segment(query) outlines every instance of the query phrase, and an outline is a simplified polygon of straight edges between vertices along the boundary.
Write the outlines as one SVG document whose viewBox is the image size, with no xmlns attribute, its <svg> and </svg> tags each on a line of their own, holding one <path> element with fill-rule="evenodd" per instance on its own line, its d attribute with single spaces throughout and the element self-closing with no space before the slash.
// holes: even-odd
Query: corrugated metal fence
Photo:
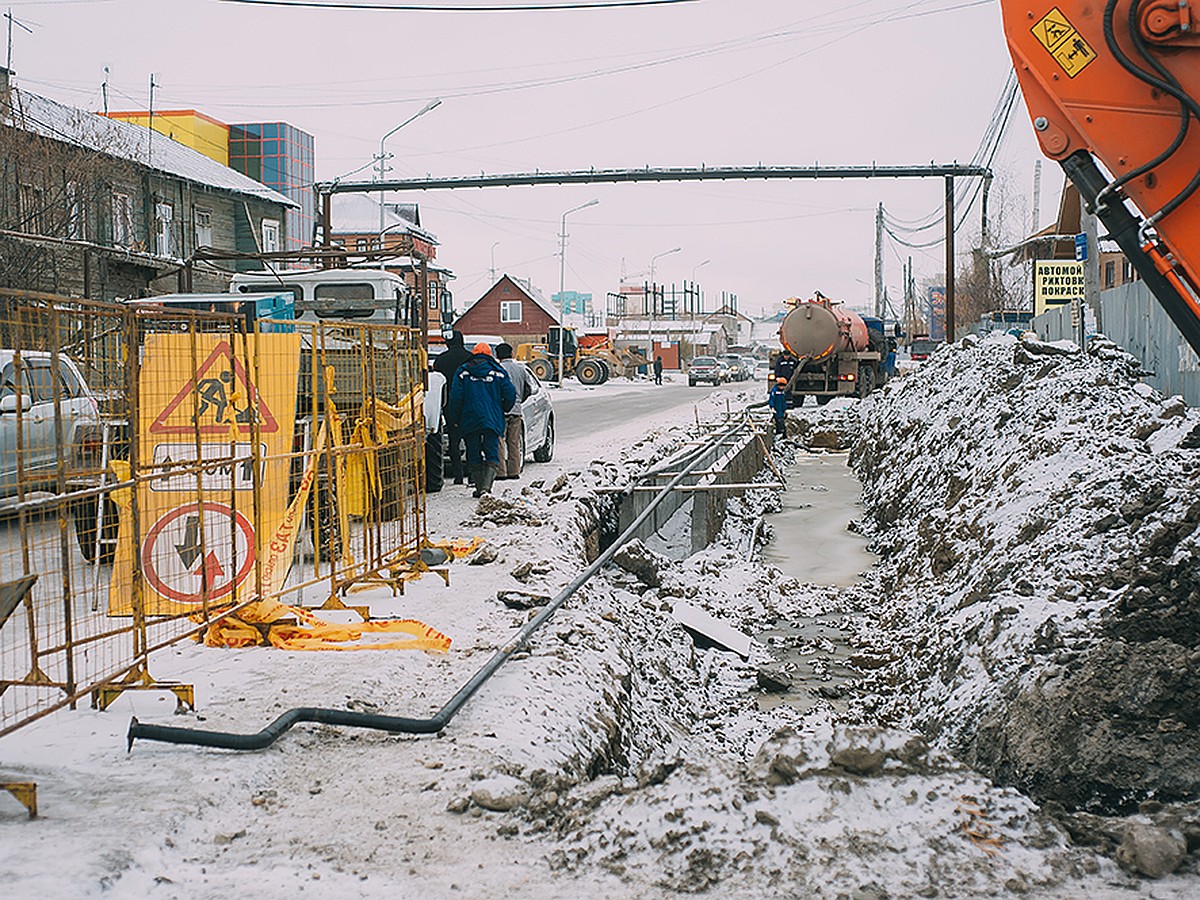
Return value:
<svg viewBox="0 0 1200 900">
<path fill-rule="evenodd" d="M 1145 284 L 1139 281 L 1102 292 L 1100 296 L 1100 315 L 1099 330 L 1142 362 L 1145 369 L 1153 374 L 1144 380 L 1166 396 L 1180 394 L 1192 406 L 1200 405 L 1200 362 Z M 1070 307 L 1045 312 L 1034 320 L 1034 330 L 1047 340 L 1076 339 L 1072 331 Z"/>
</svg>

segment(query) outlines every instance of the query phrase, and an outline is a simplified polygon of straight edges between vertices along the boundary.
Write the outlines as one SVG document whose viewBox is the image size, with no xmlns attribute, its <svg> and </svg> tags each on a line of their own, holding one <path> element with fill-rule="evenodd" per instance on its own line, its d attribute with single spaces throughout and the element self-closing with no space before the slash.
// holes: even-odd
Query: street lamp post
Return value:
<svg viewBox="0 0 1200 900">
<path fill-rule="evenodd" d="M 654 326 L 657 296 L 655 278 L 656 260 L 662 257 L 679 252 L 682 247 L 676 247 L 655 255 L 651 258 L 650 271 L 650 289 L 651 293 L 650 304 L 649 334 L 650 354 L 652 362 L 654 355 Z"/>
<path fill-rule="evenodd" d="M 421 116 L 433 110 L 442 103 L 441 99 L 433 99 L 413 115 L 383 135 L 380 140 L 378 159 L 378 181 L 383 182 L 386 174 L 386 160 L 385 143 L 388 138 Z M 385 226 L 385 216 L 384 193 L 381 188 L 379 195 L 379 251 L 383 251 L 383 234 Z M 385 268 L 384 262 L 381 257 L 380 268 Z"/>
<path fill-rule="evenodd" d="M 490 276 L 491 284 L 494 285 L 496 281 L 496 272 L 494 252 L 495 248 L 499 245 L 500 241 L 495 241 L 491 247 L 491 261 Z"/>
<path fill-rule="evenodd" d="M 574 212 L 597 205 L 599 202 L 596 198 L 585 203 L 567 210 L 562 215 L 560 235 L 560 282 L 559 301 L 560 313 L 558 349 L 558 386 L 562 385 L 564 370 L 565 316 L 565 260 L 566 222 L 567 215 Z"/>
<path fill-rule="evenodd" d="M 690 312 L 694 314 L 697 311 L 695 307 L 699 305 L 699 298 L 697 289 L 696 276 L 698 269 L 710 263 L 712 259 L 706 259 L 693 267 L 691 280 L 694 294 L 693 301 L 693 308 Z"/>
</svg>

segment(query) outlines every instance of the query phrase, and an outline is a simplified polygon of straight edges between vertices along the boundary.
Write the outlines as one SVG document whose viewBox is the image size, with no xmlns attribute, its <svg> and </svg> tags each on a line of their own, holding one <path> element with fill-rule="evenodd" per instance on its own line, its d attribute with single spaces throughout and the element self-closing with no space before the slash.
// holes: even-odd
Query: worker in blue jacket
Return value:
<svg viewBox="0 0 1200 900">
<path fill-rule="evenodd" d="M 499 468 L 499 441 L 506 428 L 505 413 L 513 407 L 516 401 L 515 387 L 502 365 L 493 357 L 491 348 L 485 341 L 474 345 L 472 358 L 458 368 L 451 382 L 449 397 L 449 419 L 458 422 L 466 447 L 467 466 L 476 497 L 489 493 Z"/>
<path fill-rule="evenodd" d="M 775 434 L 782 435 L 786 433 L 786 413 L 788 406 L 788 399 L 786 388 L 788 381 L 787 377 L 777 377 L 776 382 L 770 391 L 768 397 L 768 403 L 774 414 Z"/>
</svg>

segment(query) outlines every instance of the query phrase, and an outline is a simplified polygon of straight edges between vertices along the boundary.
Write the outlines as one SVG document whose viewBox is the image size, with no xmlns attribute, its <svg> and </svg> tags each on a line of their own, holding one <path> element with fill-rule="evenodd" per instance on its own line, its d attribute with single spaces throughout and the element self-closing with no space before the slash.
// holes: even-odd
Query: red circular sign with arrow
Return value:
<svg viewBox="0 0 1200 900">
<path fill-rule="evenodd" d="M 149 585 L 162 596 L 181 603 L 202 604 L 206 592 L 210 602 L 231 594 L 249 575 L 255 563 L 255 539 L 253 526 L 243 514 L 224 504 L 212 502 L 197 502 L 175 508 L 162 516 L 150 529 L 143 543 L 141 556 L 143 572 Z"/>
</svg>

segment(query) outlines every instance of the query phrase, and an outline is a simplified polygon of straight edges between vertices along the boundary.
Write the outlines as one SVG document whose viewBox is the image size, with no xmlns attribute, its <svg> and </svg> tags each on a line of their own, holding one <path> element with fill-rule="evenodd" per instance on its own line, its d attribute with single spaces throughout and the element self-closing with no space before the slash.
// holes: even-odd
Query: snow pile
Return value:
<svg viewBox="0 0 1200 900">
<path fill-rule="evenodd" d="M 894 662 L 872 677 L 880 696 L 873 711 L 915 727 L 998 779 L 1068 806 L 1123 810 L 1146 798 L 1175 799 L 1195 796 L 1200 788 L 1200 570 L 1197 553 L 1200 502 L 1195 495 L 1200 417 L 1178 398 L 1164 399 L 1137 381 L 1137 364 L 1107 341 L 1097 340 L 1088 356 L 1069 343 L 1050 344 L 1004 336 L 939 352 L 911 375 L 890 384 L 861 408 L 861 433 L 852 458 L 866 486 L 864 501 L 881 555 L 879 642 L 896 644 Z"/>
</svg>

